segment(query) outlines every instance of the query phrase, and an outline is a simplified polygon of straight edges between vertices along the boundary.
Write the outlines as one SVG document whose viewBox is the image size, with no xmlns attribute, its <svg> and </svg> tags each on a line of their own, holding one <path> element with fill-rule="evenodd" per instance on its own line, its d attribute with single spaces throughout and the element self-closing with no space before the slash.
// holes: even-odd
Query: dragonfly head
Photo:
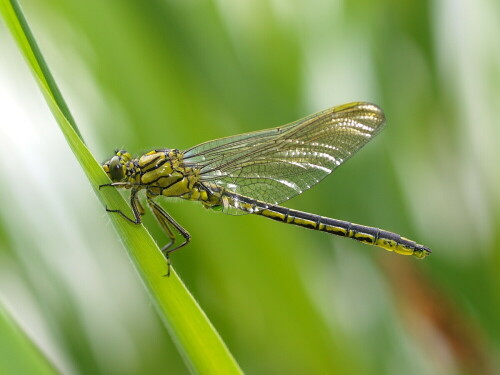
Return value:
<svg viewBox="0 0 500 375">
<path fill-rule="evenodd" d="M 116 150 L 114 156 L 109 160 L 102 164 L 104 170 L 113 182 L 121 182 L 126 180 L 127 174 L 127 169 L 131 162 L 132 158 L 131 154 L 124 150 Z"/>
</svg>

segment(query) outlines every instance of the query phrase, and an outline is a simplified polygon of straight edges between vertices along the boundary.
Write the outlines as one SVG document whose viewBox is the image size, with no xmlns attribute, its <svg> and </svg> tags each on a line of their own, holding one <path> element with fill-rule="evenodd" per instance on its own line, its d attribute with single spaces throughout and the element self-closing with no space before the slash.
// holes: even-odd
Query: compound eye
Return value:
<svg viewBox="0 0 500 375">
<path fill-rule="evenodd" d="M 116 182 L 120 181 L 124 178 L 125 174 L 125 170 L 124 166 L 121 162 L 121 160 L 119 156 L 113 156 L 109 162 L 109 174 L 112 181 Z"/>
</svg>

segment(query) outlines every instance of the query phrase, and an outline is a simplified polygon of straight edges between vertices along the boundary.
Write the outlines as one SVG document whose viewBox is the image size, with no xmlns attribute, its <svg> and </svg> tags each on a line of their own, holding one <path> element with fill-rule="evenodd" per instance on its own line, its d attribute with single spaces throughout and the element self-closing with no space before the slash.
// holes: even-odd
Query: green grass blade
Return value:
<svg viewBox="0 0 500 375">
<path fill-rule="evenodd" d="M 206 316 L 173 269 L 169 278 L 164 277 L 167 269 L 165 260 L 154 241 L 142 225 L 134 225 L 124 220 L 117 215 L 110 215 L 111 220 L 136 267 L 157 310 L 187 365 L 193 373 L 207 374 L 211 373 L 240 374 L 241 370 L 224 343 Z M 97 186 L 110 182 L 99 164 L 86 147 L 78 133 L 68 109 L 47 67 L 16 1 L 0 0 L 0 11 L 19 47 L 29 64 L 46 100 L 70 146 L 102 203 L 110 207 L 127 210 L 127 203 L 116 190 L 110 188 L 99 191 Z"/>
<path fill-rule="evenodd" d="M 58 372 L 53 366 L 26 335 L 5 310 L 3 305 L 0 303 L 0 374 L 57 374 Z"/>
</svg>

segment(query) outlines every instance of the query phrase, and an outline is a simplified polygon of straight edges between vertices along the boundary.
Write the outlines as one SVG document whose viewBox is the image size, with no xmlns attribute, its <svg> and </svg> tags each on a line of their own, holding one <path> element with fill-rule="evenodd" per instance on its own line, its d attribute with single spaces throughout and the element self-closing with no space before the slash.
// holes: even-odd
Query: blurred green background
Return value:
<svg viewBox="0 0 500 375">
<path fill-rule="evenodd" d="M 119 147 L 138 154 L 156 147 L 185 148 L 210 139 L 281 125 L 322 109 L 350 101 L 371 100 L 384 108 L 388 121 L 385 131 L 332 176 L 286 205 L 297 209 L 395 231 L 432 248 L 434 254 L 422 262 L 350 241 L 248 215 L 237 217 L 211 212 L 194 203 L 162 201 L 162 205 L 194 236 L 190 246 L 173 255 L 173 264 L 215 326 L 244 371 L 249 374 L 490 374 L 500 372 L 500 272 L 500 127 L 497 120 L 500 103 L 500 4 L 494 0 L 469 2 L 433 1 L 269 1 L 257 0 L 175 1 L 21 0 L 22 5 L 33 32 L 90 149 L 103 162 Z M 61 135 L 35 83 L 4 25 L 0 24 L 0 300 L 58 369 L 69 374 L 182 374 L 189 373 L 154 310 L 106 215 Z M 144 220 L 160 244 L 166 240 L 150 215 Z"/>
</svg>

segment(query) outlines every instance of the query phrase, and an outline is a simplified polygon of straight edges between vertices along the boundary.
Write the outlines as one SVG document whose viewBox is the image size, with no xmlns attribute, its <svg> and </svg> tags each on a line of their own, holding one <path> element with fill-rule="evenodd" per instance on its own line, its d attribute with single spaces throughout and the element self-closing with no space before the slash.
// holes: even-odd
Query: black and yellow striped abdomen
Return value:
<svg viewBox="0 0 500 375">
<path fill-rule="evenodd" d="M 232 193 L 225 192 L 224 195 L 233 201 L 237 201 L 240 208 L 252 213 L 285 223 L 301 226 L 310 229 L 321 231 L 340 236 L 351 238 L 363 243 L 380 247 L 386 250 L 405 255 L 411 255 L 420 259 L 425 257 L 431 253 L 430 249 L 395 233 L 376 228 L 321 216 L 284 207 L 254 200 Z"/>
</svg>

